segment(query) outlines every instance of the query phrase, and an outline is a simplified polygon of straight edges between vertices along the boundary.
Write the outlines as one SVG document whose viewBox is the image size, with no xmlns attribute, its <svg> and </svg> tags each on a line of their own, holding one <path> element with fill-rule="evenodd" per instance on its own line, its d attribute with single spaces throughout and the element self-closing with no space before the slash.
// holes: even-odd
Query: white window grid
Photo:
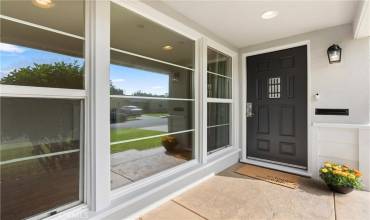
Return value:
<svg viewBox="0 0 370 220">
<path fill-rule="evenodd" d="M 150 57 L 131 52 L 124 50 L 111 47 L 111 51 L 113 51 L 124 54 L 137 57 L 156 62 L 191 71 L 187 74 L 193 74 L 194 77 L 195 69 L 191 68 L 180 65 L 165 61 Z M 118 141 L 112 142 L 110 144 L 111 146 L 119 144 L 134 142 L 138 141 L 143 140 L 161 137 L 170 135 L 183 134 L 188 133 L 195 132 L 195 128 L 191 129 L 190 129 L 173 132 L 168 132 L 163 134 L 157 135 L 146 136 L 144 137 Z M 158 97 L 140 96 L 118 95 L 110 95 L 111 98 L 130 99 L 144 99 L 153 100 L 176 101 L 184 101 L 195 102 L 195 98 L 178 98 Z M 195 127 L 194 117 L 191 118 L 193 127 Z M 194 90 L 194 85 L 192 87 Z M 193 107 L 194 108 L 194 104 Z M 194 113 L 194 109 L 193 110 Z"/>
<path fill-rule="evenodd" d="M 36 98 L 59 99 L 65 99 L 80 100 L 81 113 L 80 124 L 81 135 L 80 140 L 80 148 L 78 149 L 68 150 L 56 152 L 25 157 L 3 161 L 0 161 L 0 165 L 10 164 L 24 161 L 73 153 L 80 152 L 80 179 L 79 200 L 74 202 L 57 207 L 44 213 L 37 214 L 37 217 L 46 217 L 50 213 L 57 211 L 59 212 L 80 204 L 86 200 L 85 187 L 85 154 L 85 138 L 86 134 L 84 129 L 86 125 L 85 123 L 86 111 L 85 107 L 86 95 L 86 91 L 87 67 L 84 74 L 85 84 L 83 89 L 69 89 L 61 88 L 41 87 L 0 84 L 0 98 Z M 26 21 L 12 17 L 0 14 L 0 19 L 11 21 L 20 24 L 54 33 L 81 40 L 85 42 L 85 38 L 84 37 L 41 25 Z"/>
<path fill-rule="evenodd" d="M 231 87 L 230 93 L 230 98 L 220 98 L 208 97 L 207 95 L 207 104 L 210 103 L 214 103 L 219 104 L 224 103 L 229 104 L 229 113 L 230 111 L 229 119 L 229 123 L 218 124 L 214 125 L 207 125 L 207 133 L 209 128 L 222 127 L 229 126 L 229 144 L 225 146 L 223 146 L 217 149 L 207 152 L 207 155 L 209 155 L 219 151 L 232 145 L 232 136 L 233 138 L 232 131 L 232 118 L 233 110 L 232 106 L 233 102 L 233 93 L 232 95 L 233 87 L 232 89 L 233 84 L 234 83 L 230 83 Z M 208 67 L 206 72 L 207 74 L 211 74 L 217 77 L 223 78 L 231 81 L 232 82 L 233 80 L 232 74 L 231 75 L 231 76 L 224 75 L 210 71 L 209 72 Z M 212 50 L 218 53 L 220 53 L 226 56 L 231 58 L 229 62 L 231 66 L 232 62 L 232 57 L 219 51 L 219 50 L 215 49 L 212 47 L 208 46 L 206 50 Z M 231 67 L 230 72 L 231 74 L 232 72 L 232 68 Z M 207 139 L 207 135 L 203 137 Z M 204 120 L 208 121 L 207 117 Z M 208 58 L 207 60 L 207 66 L 208 64 Z M 207 82 L 207 87 L 208 85 L 208 80 Z M 209 111 L 208 108 L 207 111 Z"/>
</svg>

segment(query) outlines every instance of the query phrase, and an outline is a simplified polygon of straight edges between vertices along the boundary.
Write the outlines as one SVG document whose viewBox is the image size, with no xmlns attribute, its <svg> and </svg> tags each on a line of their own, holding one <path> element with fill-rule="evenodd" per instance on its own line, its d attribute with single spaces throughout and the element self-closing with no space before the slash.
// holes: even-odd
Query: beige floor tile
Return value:
<svg viewBox="0 0 370 220">
<path fill-rule="evenodd" d="M 302 180 L 303 184 L 296 190 L 269 183 L 263 181 L 246 178 L 240 178 L 234 175 L 231 177 L 225 176 L 216 176 L 174 199 L 177 202 L 209 219 L 282 219 L 286 220 L 291 219 L 335 219 L 333 196 L 331 192 L 319 185 L 319 187 L 307 180 Z"/>
<path fill-rule="evenodd" d="M 172 201 L 169 201 L 158 208 L 146 214 L 140 218 L 138 219 L 143 220 L 193 220 L 204 220 L 203 218 L 191 211 L 179 205 Z"/>
<path fill-rule="evenodd" d="M 335 197 L 337 219 L 340 220 L 366 220 L 370 219 L 370 192 L 360 191 L 354 191 L 350 193 L 345 195 L 340 194 L 336 194 Z"/>
</svg>

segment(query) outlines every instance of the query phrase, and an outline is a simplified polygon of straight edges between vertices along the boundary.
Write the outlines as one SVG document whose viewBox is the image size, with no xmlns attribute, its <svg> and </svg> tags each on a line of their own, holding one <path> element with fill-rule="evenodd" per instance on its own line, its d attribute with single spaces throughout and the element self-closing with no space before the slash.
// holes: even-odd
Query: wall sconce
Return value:
<svg viewBox="0 0 370 220">
<path fill-rule="evenodd" d="M 341 54 L 342 50 L 339 46 L 339 45 L 334 44 L 328 48 L 327 51 L 328 59 L 330 64 L 334 63 L 338 63 L 341 62 Z"/>
</svg>

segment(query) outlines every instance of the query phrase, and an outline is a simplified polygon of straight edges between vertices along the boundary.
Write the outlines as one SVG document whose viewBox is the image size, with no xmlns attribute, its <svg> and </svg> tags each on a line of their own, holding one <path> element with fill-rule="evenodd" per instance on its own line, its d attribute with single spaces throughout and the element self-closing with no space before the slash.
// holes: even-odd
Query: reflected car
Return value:
<svg viewBox="0 0 370 220">
<path fill-rule="evenodd" d="M 110 115 L 110 122 L 112 123 L 116 123 L 125 122 L 129 116 L 131 116 L 138 117 L 142 115 L 143 111 L 142 109 L 137 107 L 138 106 L 124 106 L 118 109 L 115 108 L 111 110 Z"/>
<path fill-rule="evenodd" d="M 140 108 L 136 106 L 124 106 L 120 108 L 119 113 L 124 114 L 126 114 L 128 116 L 141 116 L 143 112 L 143 109 Z"/>
</svg>

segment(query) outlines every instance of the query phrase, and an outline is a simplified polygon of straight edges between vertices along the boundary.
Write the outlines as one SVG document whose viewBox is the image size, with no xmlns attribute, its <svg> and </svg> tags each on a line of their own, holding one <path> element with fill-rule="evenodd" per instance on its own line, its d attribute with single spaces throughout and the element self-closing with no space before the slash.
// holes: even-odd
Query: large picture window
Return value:
<svg viewBox="0 0 370 220">
<path fill-rule="evenodd" d="M 231 118 L 232 96 L 232 58 L 212 48 L 208 47 L 207 52 L 207 92 L 208 96 L 207 111 L 207 152 L 211 153 L 223 148 L 231 145 Z"/>
<path fill-rule="evenodd" d="M 111 188 L 114 189 L 139 180 L 186 162 L 194 157 L 194 93 L 193 83 L 194 75 L 194 60 L 195 42 L 111 2 L 111 51 L 110 82 L 111 164 Z"/>
<path fill-rule="evenodd" d="M 39 218 L 49 216 L 67 208 L 83 202 L 83 178 L 84 114 L 84 76 L 84 25 L 84 2 L 80 0 L 72 1 L 64 1 L 56 0 L 51 8 L 43 8 L 35 1 L 1 1 L 0 29 L 0 118 L 0 126 L 1 130 L 0 145 L 1 219 L 5 220 L 24 219 L 32 216 Z"/>
</svg>

